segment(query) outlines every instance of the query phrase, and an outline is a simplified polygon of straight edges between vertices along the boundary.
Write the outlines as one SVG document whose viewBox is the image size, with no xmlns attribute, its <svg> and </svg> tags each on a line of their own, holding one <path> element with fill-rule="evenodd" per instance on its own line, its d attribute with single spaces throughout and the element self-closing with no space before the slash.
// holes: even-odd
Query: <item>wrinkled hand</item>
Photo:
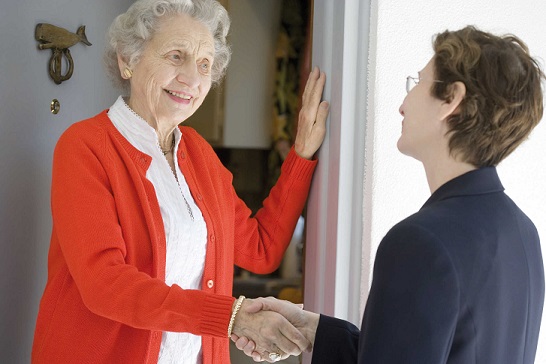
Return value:
<svg viewBox="0 0 546 364">
<path fill-rule="evenodd" d="M 311 159 L 323 142 L 326 132 L 326 121 L 329 110 L 329 103 L 325 101 L 320 102 L 326 79 L 324 72 L 321 72 L 316 66 L 310 74 L 302 96 L 302 106 L 299 115 L 297 130 L 294 146 L 296 152 L 301 158 Z"/>
<path fill-rule="evenodd" d="M 264 361 L 273 362 L 285 359 L 291 355 L 300 355 L 302 351 L 309 350 L 311 344 L 308 339 L 285 318 L 279 313 L 269 310 L 263 310 L 263 307 L 269 307 L 250 299 L 246 299 L 243 303 L 235 318 L 232 333 L 232 337 L 242 337 L 249 338 L 253 343 L 252 351 L 256 353 L 255 361 Z M 269 353 L 277 353 L 281 356 L 276 360 L 270 359 Z"/>
<path fill-rule="evenodd" d="M 282 315 L 309 340 L 311 346 L 307 348 L 310 351 L 314 342 L 320 315 L 308 311 L 304 311 L 301 305 L 297 305 L 287 301 L 278 300 L 272 297 L 266 298 L 259 298 L 252 301 L 251 305 L 247 306 L 247 310 L 255 312 L 262 310 L 279 312 Z M 252 338 L 233 334 L 231 338 L 235 343 L 236 347 L 241 350 L 247 355 L 251 357 L 257 362 L 265 361 L 272 362 L 269 358 L 267 353 L 260 350 Z"/>
</svg>

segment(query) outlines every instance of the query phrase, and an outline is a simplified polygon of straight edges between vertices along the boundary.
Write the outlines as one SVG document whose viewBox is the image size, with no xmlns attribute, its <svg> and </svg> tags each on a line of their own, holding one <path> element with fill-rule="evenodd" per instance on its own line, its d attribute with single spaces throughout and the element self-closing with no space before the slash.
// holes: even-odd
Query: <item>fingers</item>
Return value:
<svg viewBox="0 0 546 364">
<path fill-rule="evenodd" d="M 256 351 L 256 346 L 253 341 L 249 340 L 245 337 L 240 337 L 235 343 L 236 347 L 240 350 L 244 352 L 244 354 L 254 359 L 254 361 L 262 361 L 266 360 L 271 362 L 275 362 L 279 360 L 284 360 L 290 356 L 277 347 L 274 353 L 260 353 Z"/>
<path fill-rule="evenodd" d="M 260 299 L 264 310 L 269 310 L 277 312 L 285 318 L 298 330 L 298 334 L 304 335 L 310 344 L 308 348 L 303 348 L 302 351 L 311 351 L 314 343 L 320 315 L 307 311 L 303 310 L 301 305 L 297 305 L 290 302 L 276 299 L 272 297 Z M 286 333 L 287 339 L 293 341 L 297 340 L 297 337 L 291 337 L 290 333 Z"/>
<path fill-rule="evenodd" d="M 235 346 L 240 350 L 244 352 L 244 354 L 252 358 L 253 358 L 253 360 L 257 362 L 263 362 L 262 355 L 256 351 L 255 350 L 256 346 L 254 342 L 245 337 L 237 337 L 236 335 L 232 335 L 232 339 L 235 343 Z"/>
<path fill-rule="evenodd" d="M 261 298 L 261 305 L 263 310 L 267 310 L 274 311 L 279 313 L 285 317 L 294 325 L 298 317 L 297 317 L 301 312 L 303 305 L 297 305 L 285 300 L 279 300 L 272 297 L 266 298 Z"/>
<path fill-rule="evenodd" d="M 329 112 L 329 103 L 326 101 L 322 101 L 319 106 L 317 113 L 317 115 L 315 120 L 315 124 L 318 128 L 321 126 L 325 128 L 326 122 Z"/>
<path fill-rule="evenodd" d="M 253 352 L 251 356 L 254 361 L 257 362 L 263 362 L 264 360 L 261 354 L 256 352 Z"/>
<path fill-rule="evenodd" d="M 281 354 L 276 352 L 268 353 L 269 352 L 261 353 L 255 352 L 251 355 L 255 362 L 256 361 L 265 361 L 269 363 L 274 363 L 278 361 L 287 359 L 289 356 L 285 354 Z"/>
<path fill-rule="evenodd" d="M 282 333 L 285 339 L 280 342 L 285 346 L 276 345 L 284 351 L 292 355 L 298 355 L 305 351 L 309 351 L 313 344 L 297 329 L 293 325 L 288 326 L 283 329 Z M 292 348 L 289 352 L 286 348 Z"/>
<path fill-rule="evenodd" d="M 324 139 L 326 131 L 326 122 L 329 110 L 329 103 L 321 100 L 326 80 L 325 74 L 315 67 L 309 76 L 302 98 L 302 106 L 299 115 L 297 133 L 294 146 L 297 153 L 302 157 L 307 159 L 311 159 L 322 143 Z"/>
<path fill-rule="evenodd" d="M 300 349 L 299 346 L 285 336 L 281 334 L 275 341 L 273 345 L 273 349 L 268 351 L 278 353 L 282 356 L 287 353 L 286 357 L 292 355 L 296 356 L 300 355 L 303 350 Z M 304 349 L 307 347 L 305 345 Z"/>
<path fill-rule="evenodd" d="M 294 322 L 298 322 L 298 315 L 302 315 L 302 308 L 287 301 L 282 301 L 271 298 L 253 300 L 249 299 L 244 301 L 235 319 L 231 338 L 235 343 L 236 347 L 247 355 L 252 357 L 255 361 L 261 361 L 274 362 L 288 357 L 292 354 L 296 356 L 312 347 L 311 341 L 292 323 L 290 318 L 285 318 L 283 314 L 293 318 Z M 282 313 L 273 312 L 276 310 Z"/>
<path fill-rule="evenodd" d="M 251 341 L 247 339 L 249 338 L 243 337 L 239 337 L 238 339 L 234 341 L 235 345 L 236 345 L 237 349 L 244 351 L 245 346 L 249 344 L 250 343 L 254 343 Z M 253 347 L 251 351 L 250 349 L 250 354 L 254 349 Z M 253 344 L 254 346 L 256 345 L 254 344 Z M 232 336 L 233 338 L 233 335 Z"/>
<path fill-rule="evenodd" d="M 256 313 L 249 313 L 245 305 L 246 299 L 236 317 L 233 327 L 233 334 L 240 338 L 243 337 L 250 339 L 256 344 L 256 351 L 273 353 L 280 352 L 290 355 L 298 355 L 305 350 L 311 345 L 310 341 L 283 316 L 273 311 L 260 311 Z M 238 348 L 244 348 L 247 343 L 241 342 Z M 298 307 L 294 308 L 301 311 Z M 251 351 L 252 347 L 247 350 Z"/>
<path fill-rule="evenodd" d="M 244 352 L 244 354 L 252 358 L 256 362 L 262 362 L 264 361 L 272 363 L 289 358 L 290 356 L 289 354 L 285 353 L 280 349 L 276 349 L 272 352 L 260 352 L 256 351 L 255 344 L 251 341 L 246 340 L 244 341 L 239 341 L 236 345 L 238 349 Z M 242 346 L 245 341 L 248 341 L 246 345 Z"/>
<path fill-rule="evenodd" d="M 302 96 L 302 108 L 306 106 L 313 109 L 317 108 L 320 101 L 326 80 L 326 76 L 325 73 L 320 71 L 318 67 L 315 66 L 309 76 Z"/>
<path fill-rule="evenodd" d="M 261 327 L 257 337 L 248 336 L 256 343 L 255 351 L 264 352 L 275 353 L 291 355 L 300 355 L 302 351 L 308 348 L 310 344 L 306 337 L 295 328 L 282 316 L 274 312 L 266 311 L 259 313 L 266 317 L 265 322 L 267 326 Z"/>
</svg>

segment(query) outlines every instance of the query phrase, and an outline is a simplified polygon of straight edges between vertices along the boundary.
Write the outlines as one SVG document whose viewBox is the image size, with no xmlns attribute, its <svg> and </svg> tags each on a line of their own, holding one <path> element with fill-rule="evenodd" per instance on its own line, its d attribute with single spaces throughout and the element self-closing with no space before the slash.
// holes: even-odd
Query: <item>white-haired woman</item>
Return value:
<svg viewBox="0 0 546 364">
<path fill-rule="evenodd" d="M 253 315 L 245 311 L 246 301 L 231 297 L 233 264 L 257 273 L 269 273 L 278 267 L 305 202 L 316 161 L 311 160 L 324 139 L 328 104 L 320 100 L 326 78 L 317 68 L 310 75 L 303 98 L 295 146 L 285 161 L 279 181 L 255 216 L 235 194 L 230 173 L 223 167 L 209 144 L 192 129 L 179 125 L 199 108 L 211 87 L 224 73 L 230 58 L 226 37 L 229 29 L 229 18 L 224 8 L 216 0 L 139 0 L 114 21 L 110 29 L 106 59 L 112 79 L 128 95 L 119 97 L 112 107 L 91 118 L 74 124 L 60 137 L 54 152 L 52 191 L 53 230 L 50 247 L 47 284 L 40 305 L 32 353 L 32 363 L 229 363 L 228 334 L 232 332 L 263 338 L 263 347 L 279 356 L 299 353 L 309 342 L 283 318 L 275 313 L 265 312 Z M 285 328 L 276 332 L 260 332 L 264 319 L 285 322 Z M 276 338 L 266 341 L 264 336 Z"/>
</svg>

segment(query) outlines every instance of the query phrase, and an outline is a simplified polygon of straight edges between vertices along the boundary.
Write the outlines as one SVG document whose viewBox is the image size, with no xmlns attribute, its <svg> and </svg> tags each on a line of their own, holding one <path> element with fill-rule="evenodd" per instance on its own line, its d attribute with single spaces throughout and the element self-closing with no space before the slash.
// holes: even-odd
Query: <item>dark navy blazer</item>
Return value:
<svg viewBox="0 0 546 364">
<path fill-rule="evenodd" d="M 456 364 L 534 364 L 544 299 L 544 273 L 539 239 L 536 227 L 505 193 L 495 168 L 489 167 L 469 172 L 446 183 L 433 193 L 420 211 L 395 225 L 381 241 L 375 260 L 373 280 L 360 331 L 353 325 L 345 321 L 321 315 L 316 337 L 312 363 L 407 364 L 445 363 Z"/>
</svg>

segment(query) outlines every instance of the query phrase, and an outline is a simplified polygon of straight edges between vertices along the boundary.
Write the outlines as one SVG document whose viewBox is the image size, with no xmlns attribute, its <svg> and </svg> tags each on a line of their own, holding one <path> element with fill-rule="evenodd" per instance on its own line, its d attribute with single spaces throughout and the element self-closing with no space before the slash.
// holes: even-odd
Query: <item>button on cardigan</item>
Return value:
<svg viewBox="0 0 546 364">
<path fill-rule="evenodd" d="M 209 144 L 190 127 L 180 127 L 182 134 L 177 153 L 179 167 L 186 179 L 191 193 L 204 217 L 208 233 L 207 249 L 201 290 L 185 290 L 176 285 L 165 285 L 165 233 L 157 199 L 153 186 L 145 177 L 152 158 L 133 147 L 117 130 L 104 111 L 93 118 L 76 123 L 63 133 L 56 146 L 53 161 L 51 202 L 53 225 L 48 262 L 48 279 L 39 309 L 32 352 L 32 363 L 157 363 L 162 331 L 187 332 L 202 336 L 203 364 L 229 363 L 229 342 L 227 330 L 234 299 L 231 295 L 234 264 L 256 273 L 264 274 L 274 271 L 279 265 L 305 203 L 316 162 L 302 159 L 292 149 L 282 166 L 280 178 L 255 216 L 235 193 L 230 172 L 224 168 Z"/>
</svg>

